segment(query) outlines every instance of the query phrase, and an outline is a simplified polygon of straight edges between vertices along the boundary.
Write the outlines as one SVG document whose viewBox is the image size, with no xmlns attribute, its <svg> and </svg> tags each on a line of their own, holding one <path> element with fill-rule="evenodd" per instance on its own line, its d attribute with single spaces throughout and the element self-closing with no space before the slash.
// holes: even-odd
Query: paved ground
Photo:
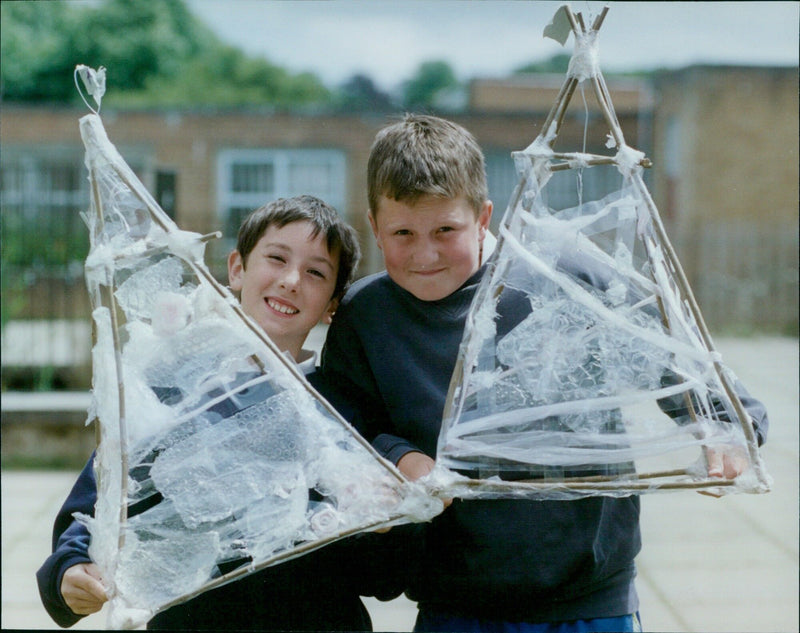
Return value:
<svg viewBox="0 0 800 633">
<path fill-rule="evenodd" d="M 733 631 L 784 632 L 798 631 L 798 339 L 722 339 L 716 342 L 725 360 L 749 389 L 766 403 L 772 423 L 769 440 L 762 453 L 775 482 L 773 491 L 765 495 L 733 495 L 719 500 L 689 492 L 644 496 L 642 524 L 645 545 L 638 561 L 642 620 L 647 631 Z M 2 628 L 42 629 L 56 628 L 41 606 L 34 579 L 35 570 L 48 553 L 52 521 L 77 473 L 2 471 Z M 414 604 L 402 599 L 387 603 L 367 601 L 377 631 L 410 631 L 414 618 Z M 102 613 L 83 620 L 75 629 L 102 629 L 106 624 Z"/>
</svg>

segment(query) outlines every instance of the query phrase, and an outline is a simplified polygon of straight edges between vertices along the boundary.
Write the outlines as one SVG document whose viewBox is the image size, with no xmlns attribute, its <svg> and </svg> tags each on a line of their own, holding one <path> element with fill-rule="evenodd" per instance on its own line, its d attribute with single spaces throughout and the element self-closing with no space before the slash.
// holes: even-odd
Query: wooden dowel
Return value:
<svg viewBox="0 0 800 633">
<path fill-rule="evenodd" d="M 571 77 L 568 84 L 567 93 L 564 98 L 558 109 L 555 134 L 553 138 L 548 143 L 550 147 L 554 146 L 557 136 L 561 129 L 568 105 L 579 82 L 576 78 Z"/>
<path fill-rule="evenodd" d="M 639 173 L 634 173 L 633 181 L 645 202 L 651 217 L 656 233 L 673 269 L 673 274 L 678 286 L 680 293 L 686 302 L 697 326 L 702 339 L 708 351 L 713 353 L 716 351 L 709 332 L 686 276 L 668 237 L 659 213 Z M 728 376 L 721 363 L 715 359 L 713 365 L 716 373 L 740 421 L 747 443 L 750 460 L 758 479 L 763 485 L 767 485 L 767 479 L 757 449 L 758 444 L 751 418 L 745 409 Z"/>
<path fill-rule="evenodd" d="M 600 13 L 596 18 L 592 26 L 592 31 L 598 31 L 601 27 L 607 14 L 609 10 L 609 6 L 605 4 Z"/>
<path fill-rule="evenodd" d="M 571 26 L 573 32 L 576 37 L 582 33 L 581 24 L 578 20 L 576 16 L 572 11 L 569 5 L 564 5 L 565 13 Z"/>
<path fill-rule="evenodd" d="M 603 165 L 615 165 L 619 162 L 613 157 L 597 157 L 585 161 L 585 165 L 589 167 Z M 549 166 L 550 171 L 556 172 L 566 171 L 577 168 L 568 162 L 563 163 L 555 163 Z M 638 164 L 644 168 L 648 168 L 652 167 L 652 163 L 648 158 L 643 158 Z"/>
<path fill-rule="evenodd" d="M 479 488 L 491 492 L 499 492 L 517 490 L 545 491 L 550 490 L 567 489 L 574 492 L 580 492 L 636 490 L 648 490 L 656 488 L 665 490 L 688 489 L 699 489 L 717 487 L 726 487 L 735 485 L 736 481 L 732 479 L 706 479 L 698 481 L 671 481 L 660 483 L 644 482 L 636 480 L 630 481 L 616 481 L 600 482 L 587 480 L 573 479 L 566 481 L 546 482 L 534 480 L 502 481 L 476 480 L 469 479 L 464 481 L 458 481 L 452 486 L 473 489 Z M 444 490 L 433 490 L 432 495 L 443 497 L 453 497 L 453 490 L 449 488 Z"/>
<path fill-rule="evenodd" d="M 222 233 L 220 231 L 216 231 L 202 236 L 198 239 L 201 243 L 205 243 L 209 242 L 214 239 L 218 239 L 222 237 Z"/>
<path fill-rule="evenodd" d="M 118 427 L 120 450 L 120 489 L 118 549 L 122 549 L 125 542 L 125 532 L 123 528 L 127 521 L 128 458 L 128 446 L 125 395 L 122 361 L 122 346 L 119 334 L 118 307 L 115 296 L 113 270 L 111 272 L 108 284 L 98 284 L 101 305 L 108 309 L 111 324 L 114 358 L 114 365 L 117 379 L 118 399 Z M 95 172 L 90 170 L 91 189 L 95 205 L 95 209 L 101 229 L 104 230 L 104 208 Z"/>
<path fill-rule="evenodd" d="M 543 139 L 547 135 L 554 120 L 558 117 L 555 133 L 553 139 L 547 139 L 548 145 L 551 147 L 557 136 L 563 118 L 563 114 L 559 114 L 559 110 L 560 104 L 565 103 L 565 98 L 569 95 L 573 94 L 577 81 L 571 77 L 567 77 L 561 87 L 560 91 L 543 124 L 540 135 Z"/>
</svg>

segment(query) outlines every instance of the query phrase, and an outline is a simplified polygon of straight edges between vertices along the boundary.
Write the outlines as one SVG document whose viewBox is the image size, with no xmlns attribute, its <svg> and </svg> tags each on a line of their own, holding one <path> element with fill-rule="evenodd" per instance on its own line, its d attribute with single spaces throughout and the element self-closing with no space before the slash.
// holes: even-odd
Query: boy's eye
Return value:
<svg viewBox="0 0 800 633">
<path fill-rule="evenodd" d="M 449 232 L 455 230 L 453 227 L 449 226 L 444 226 L 439 228 L 439 232 Z"/>
<path fill-rule="evenodd" d="M 310 269 L 309 268 L 308 273 L 314 276 L 316 276 L 324 280 L 326 278 L 325 274 L 321 271 L 316 269 Z"/>
<path fill-rule="evenodd" d="M 409 235 L 411 234 L 410 230 L 406 229 L 397 229 L 394 234 L 397 235 Z"/>
<path fill-rule="evenodd" d="M 285 259 L 280 255 L 275 254 L 271 254 L 266 257 L 271 260 L 282 263 L 285 263 Z"/>
</svg>

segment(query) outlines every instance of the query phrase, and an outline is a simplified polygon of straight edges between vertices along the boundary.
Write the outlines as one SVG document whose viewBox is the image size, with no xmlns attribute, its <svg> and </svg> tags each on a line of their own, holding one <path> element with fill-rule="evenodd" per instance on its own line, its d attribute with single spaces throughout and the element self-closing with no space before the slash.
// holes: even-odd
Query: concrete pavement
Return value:
<svg viewBox="0 0 800 633">
<path fill-rule="evenodd" d="M 795 338 L 718 339 L 717 345 L 727 363 L 753 394 L 765 402 L 772 421 L 768 443 L 763 449 L 764 460 L 775 482 L 772 492 L 765 495 L 733 495 L 718 500 L 687 491 L 643 496 L 642 526 L 644 546 L 638 562 L 642 620 L 646 631 L 798 632 L 798 444 L 798 342 Z M 57 629 L 39 602 L 34 573 L 49 552 L 52 520 L 75 480 L 75 472 L 2 471 L 2 629 Z M 409 631 L 413 625 L 416 608 L 405 598 L 386 603 L 367 600 L 376 631 Z M 75 629 L 101 629 L 106 626 L 103 612 L 84 619 Z"/>
</svg>

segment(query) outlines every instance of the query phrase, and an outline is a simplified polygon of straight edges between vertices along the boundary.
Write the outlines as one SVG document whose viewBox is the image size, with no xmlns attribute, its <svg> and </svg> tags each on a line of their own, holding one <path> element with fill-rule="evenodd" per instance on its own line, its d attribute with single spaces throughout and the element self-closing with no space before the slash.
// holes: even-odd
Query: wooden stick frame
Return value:
<svg viewBox="0 0 800 633">
<path fill-rule="evenodd" d="M 517 494 L 538 491 L 546 492 L 558 489 L 587 494 L 619 492 L 623 490 L 646 491 L 654 489 L 671 490 L 685 489 L 700 490 L 733 486 L 736 481 L 709 477 L 700 479 L 686 468 L 664 472 L 635 474 L 635 479 L 584 477 L 576 477 L 546 482 L 526 480 L 504 481 L 480 479 L 459 480 L 455 486 L 468 493 L 472 490 L 494 494 Z M 708 329 L 676 253 L 668 237 L 659 213 L 638 169 L 631 169 L 632 185 L 645 204 L 657 237 L 664 250 L 667 265 L 680 293 L 697 325 L 702 341 L 708 352 L 714 355 L 714 369 L 740 421 L 747 445 L 748 457 L 761 491 L 769 490 L 769 478 L 764 469 L 757 447 L 757 441 L 753 424 L 717 354 Z M 554 104 L 544 121 L 539 138 L 552 150 L 563 123 L 569 103 L 580 80 L 568 73 Z M 598 68 L 590 77 L 594 94 L 617 148 L 627 147 L 604 77 Z M 618 157 L 575 153 L 552 152 L 548 172 L 577 169 L 571 161 L 579 162 L 581 166 L 619 165 Z M 569 5 L 563 5 L 558 11 L 564 11 L 574 37 L 582 37 L 602 26 L 609 8 L 605 5 L 588 32 L 582 15 L 573 13 Z M 443 417 L 445 421 L 452 416 L 455 394 L 466 378 L 463 360 L 460 355 L 451 380 Z M 526 172 L 514 191 L 509 209 L 515 209 L 527 187 L 530 172 Z M 482 286 L 472 305 L 496 299 L 503 287 L 498 288 L 494 297 L 487 297 L 489 286 Z M 667 313 L 659 297 L 659 307 L 666 330 L 671 329 Z M 652 167 L 652 161 L 642 154 L 637 166 L 644 168 Z M 504 239 L 501 232 L 494 251 L 498 253 Z M 697 417 L 692 402 L 687 401 L 690 416 Z M 497 260 L 491 259 L 488 274 L 493 274 Z M 510 212 L 505 219 L 505 228 L 510 227 Z M 654 485 L 653 480 L 663 480 Z"/>
</svg>

